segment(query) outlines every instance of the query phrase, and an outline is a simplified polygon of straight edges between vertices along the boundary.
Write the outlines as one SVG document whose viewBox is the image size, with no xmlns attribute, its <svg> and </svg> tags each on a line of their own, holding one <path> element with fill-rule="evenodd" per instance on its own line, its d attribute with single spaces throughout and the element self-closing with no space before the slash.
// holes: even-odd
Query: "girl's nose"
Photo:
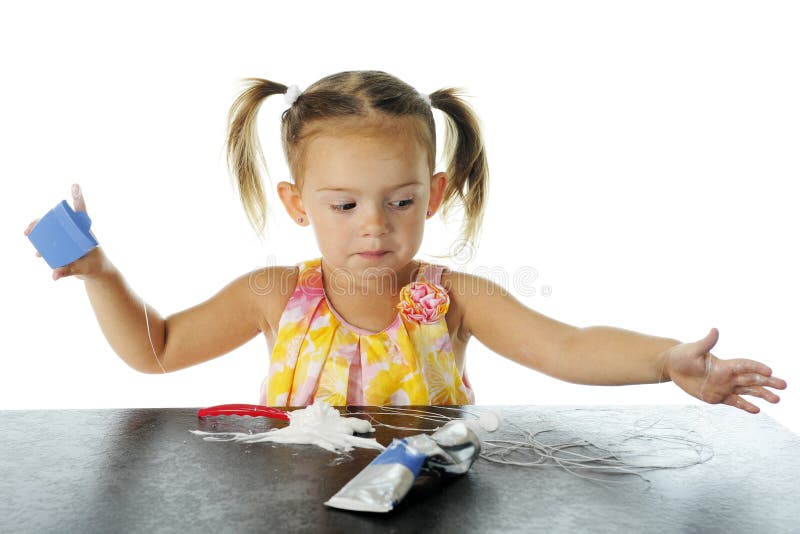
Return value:
<svg viewBox="0 0 800 534">
<path fill-rule="evenodd" d="M 362 212 L 361 229 L 362 235 L 382 235 L 388 233 L 390 227 L 388 219 L 382 207 L 367 207 Z"/>
</svg>

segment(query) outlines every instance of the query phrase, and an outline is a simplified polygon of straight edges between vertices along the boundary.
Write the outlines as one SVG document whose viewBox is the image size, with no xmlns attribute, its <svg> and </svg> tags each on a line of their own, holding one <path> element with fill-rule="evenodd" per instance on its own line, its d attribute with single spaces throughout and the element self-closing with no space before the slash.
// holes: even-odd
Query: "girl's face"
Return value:
<svg viewBox="0 0 800 534">
<path fill-rule="evenodd" d="M 312 225 L 327 268 L 343 269 L 347 274 L 355 276 L 356 287 L 371 286 L 374 279 L 407 268 L 421 246 L 427 210 L 436 211 L 445 183 L 445 176 L 442 172 L 431 178 L 425 151 L 412 136 L 399 133 L 383 132 L 368 136 L 356 134 L 341 136 L 324 135 L 312 139 L 305 153 L 305 170 L 299 202 L 294 203 L 301 217 L 304 212 Z"/>
</svg>

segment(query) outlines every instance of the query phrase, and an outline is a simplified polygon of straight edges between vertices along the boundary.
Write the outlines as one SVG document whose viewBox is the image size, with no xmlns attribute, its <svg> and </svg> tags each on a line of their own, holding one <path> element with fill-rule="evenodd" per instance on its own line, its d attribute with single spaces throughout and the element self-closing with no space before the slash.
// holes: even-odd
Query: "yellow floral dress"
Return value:
<svg viewBox="0 0 800 534">
<path fill-rule="evenodd" d="M 297 263 L 300 270 L 296 287 L 282 314 L 267 376 L 262 384 L 260 403 L 272 406 L 308 406 L 318 399 L 333 405 L 461 405 L 474 403 L 474 396 L 465 372 L 460 376 L 456 365 L 445 317 L 449 302 L 446 290 L 440 285 L 441 273 L 445 266 L 422 263 L 415 281 L 401 289 L 397 315 L 393 323 L 381 332 L 372 332 L 350 325 L 333 309 L 325 295 L 321 267 L 322 257 Z"/>
</svg>

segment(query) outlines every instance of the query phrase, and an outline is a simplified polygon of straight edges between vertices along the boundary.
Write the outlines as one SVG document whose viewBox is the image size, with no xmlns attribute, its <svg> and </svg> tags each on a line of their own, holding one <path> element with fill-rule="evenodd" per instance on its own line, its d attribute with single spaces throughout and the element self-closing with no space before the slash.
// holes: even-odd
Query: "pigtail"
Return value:
<svg viewBox="0 0 800 534">
<path fill-rule="evenodd" d="M 461 231 L 462 240 L 453 255 L 460 253 L 468 245 L 476 247 L 488 193 L 488 165 L 486 152 L 477 116 L 466 101 L 459 94 L 459 89 L 450 88 L 437 91 L 430 95 L 431 105 L 444 113 L 445 121 L 444 160 L 447 164 L 447 182 L 441 207 L 442 214 L 445 219 L 452 209 L 461 204 L 464 208 L 464 220 Z"/>
<path fill-rule="evenodd" d="M 228 116 L 227 151 L 227 162 L 233 179 L 238 189 L 240 198 L 251 226 L 262 236 L 266 222 L 266 197 L 258 167 L 259 161 L 269 175 L 256 130 L 257 123 L 256 117 L 263 100 L 270 95 L 286 93 L 287 89 L 285 85 L 259 78 L 250 78 L 243 81 L 249 84 L 235 100 L 230 109 Z"/>
</svg>

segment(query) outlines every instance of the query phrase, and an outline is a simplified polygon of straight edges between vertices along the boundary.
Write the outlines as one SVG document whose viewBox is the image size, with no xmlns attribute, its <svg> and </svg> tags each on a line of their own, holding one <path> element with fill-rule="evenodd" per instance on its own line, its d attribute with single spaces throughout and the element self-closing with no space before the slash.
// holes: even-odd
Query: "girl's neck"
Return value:
<svg viewBox="0 0 800 534">
<path fill-rule="evenodd" d="M 324 290 L 328 296 L 388 299 L 395 300 L 398 296 L 401 288 L 415 280 L 421 267 L 421 262 L 413 260 L 400 270 L 380 276 L 377 271 L 371 276 L 362 276 L 331 267 L 323 258 L 321 266 Z"/>
</svg>

